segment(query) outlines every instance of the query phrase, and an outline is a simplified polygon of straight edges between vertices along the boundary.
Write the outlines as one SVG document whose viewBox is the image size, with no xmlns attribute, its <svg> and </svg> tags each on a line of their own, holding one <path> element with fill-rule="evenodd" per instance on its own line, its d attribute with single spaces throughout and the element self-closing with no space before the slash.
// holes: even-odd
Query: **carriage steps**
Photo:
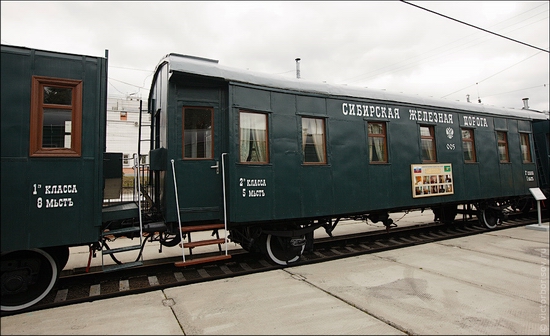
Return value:
<svg viewBox="0 0 550 336">
<path fill-rule="evenodd" d="M 220 238 L 218 230 L 226 228 L 222 222 L 221 224 L 210 224 L 181 227 L 181 232 L 187 235 L 188 242 L 180 243 L 180 247 L 184 248 L 189 248 L 189 257 L 191 257 L 193 248 L 212 245 L 218 245 L 219 251 L 222 252 L 222 248 L 221 245 L 227 243 L 225 238 Z M 230 259 L 231 255 L 227 254 L 227 245 L 225 253 L 226 254 L 213 256 L 190 259 L 185 259 L 185 261 L 174 262 L 176 267 L 182 267 L 204 263 L 208 263 L 223 260 Z M 209 231 L 212 230 L 212 236 L 216 235 L 216 239 L 211 239 L 192 241 L 191 238 L 191 232 L 198 232 Z"/>
<path fill-rule="evenodd" d="M 137 260 L 133 262 L 129 262 L 112 265 L 105 265 L 103 258 L 106 255 L 113 255 L 118 253 L 137 250 L 141 250 L 141 240 L 139 244 L 137 244 L 116 248 L 107 248 L 103 243 L 101 251 L 102 255 L 102 270 L 105 272 L 111 272 L 143 265 L 143 262 Z M 140 227 L 133 226 L 131 227 L 121 228 L 102 232 L 101 235 L 102 239 L 106 239 L 108 236 L 112 236 L 116 237 L 125 236 L 132 237 L 135 235 L 139 236 L 140 232 Z"/>
</svg>

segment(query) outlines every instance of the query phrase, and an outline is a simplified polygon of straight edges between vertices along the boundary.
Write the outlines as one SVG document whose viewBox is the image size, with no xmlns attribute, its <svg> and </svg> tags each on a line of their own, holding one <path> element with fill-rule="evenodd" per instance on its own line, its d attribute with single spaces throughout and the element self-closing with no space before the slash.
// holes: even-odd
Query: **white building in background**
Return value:
<svg viewBox="0 0 550 336">
<path fill-rule="evenodd" d="M 123 169 L 125 174 L 133 174 L 133 156 L 138 152 L 140 103 L 140 97 L 130 96 L 123 97 L 108 97 L 107 102 L 106 152 L 114 152 L 123 153 Z M 142 139 L 149 139 L 150 135 L 150 128 L 149 126 L 151 121 L 150 114 L 146 113 L 147 105 L 147 100 L 142 101 L 142 108 L 144 112 L 142 116 L 142 131 L 141 135 Z M 141 160 L 142 164 L 148 163 L 149 142 L 145 141 L 141 141 Z"/>
</svg>

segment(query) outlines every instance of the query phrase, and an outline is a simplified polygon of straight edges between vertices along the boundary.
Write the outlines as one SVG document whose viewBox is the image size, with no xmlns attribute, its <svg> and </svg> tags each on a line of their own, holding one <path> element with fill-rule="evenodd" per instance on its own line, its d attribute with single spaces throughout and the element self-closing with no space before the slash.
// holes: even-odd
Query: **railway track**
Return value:
<svg viewBox="0 0 550 336">
<path fill-rule="evenodd" d="M 172 264 L 180 258 L 167 258 L 147 261 L 143 266 L 125 270 L 124 273 L 115 272 L 105 273 L 99 271 L 61 276 L 49 295 L 32 307 L 16 312 L 2 312 L 2 316 L 6 316 L 67 305 L 147 292 L 176 286 L 180 286 L 284 268 L 266 260 L 262 256 L 241 250 L 231 250 L 232 258 L 218 263 L 197 265 L 193 267 L 179 268 Z M 504 223 L 491 230 L 480 225 L 476 218 L 456 222 L 451 225 L 432 223 L 394 228 L 388 231 L 384 229 L 368 232 L 330 237 L 316 240 L 312 251 L 305 251 L 301 259 L 288 267 L 322 262 L 416 245 L 527 225 L 537 223 L 536 212 L 528 215 L 512 215 Z"/>
</svg>

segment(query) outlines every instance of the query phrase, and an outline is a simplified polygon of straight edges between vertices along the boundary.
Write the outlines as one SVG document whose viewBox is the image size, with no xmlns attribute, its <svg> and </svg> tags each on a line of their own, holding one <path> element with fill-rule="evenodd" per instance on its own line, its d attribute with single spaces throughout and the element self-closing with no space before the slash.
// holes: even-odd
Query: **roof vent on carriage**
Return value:
<svg viewBox="0 0 550 336">
<path fill-rule="evenodd" d="M 529 109 L 529 107 L 528 102 L 529 98 L 523 98 L 522 100 L 524 105 L 522 109 Z"/>
</svg>

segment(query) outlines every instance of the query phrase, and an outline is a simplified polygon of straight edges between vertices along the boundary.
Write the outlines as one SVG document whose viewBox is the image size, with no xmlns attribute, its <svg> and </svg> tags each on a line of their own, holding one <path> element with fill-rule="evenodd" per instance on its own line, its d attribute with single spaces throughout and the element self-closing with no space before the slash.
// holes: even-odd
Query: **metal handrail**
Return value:
<svg viewBox="0 0 550 336">
<path fill-rule="evenodd" d="M 225 254 L 227 257 L 228 253 L 228 248 L 227 227 L 227 201 L 226 197 L 225 176 L 225 165 L 224 156 L 228 155 L 226 153 L 222 153 L 221 157 L 222 165 L 222 178 L 223 198 L 224 217 L 225 245 Z"/>
<path fill-rule="evenodd" d="M 177 183 L 176 179 L 175 168 L 174 159 L 171 159 L 171 163 L 173 176 L 174 187 L 176 206 L 177 213 L 179 228 L 180 239 L 182 246 L 182 252 L 183 262 L 185 262 L 185 250 L 183 240 L 182 227 L 181 223 L 180 210 L 178 196 Z"/>
<path fill-rule="evenodd" d="M 137 155 L 139 154 L 134 153 L 133 158 L 134 158 L 135 180 L 134 179 L 135 191 L 137 192 L 138 206 L 139 219 L 140 231 L 140 245 L 142 244 L 143 236 L 143 220 L 142 216 L 141 195 L 141 184 L 139 178 L 140 180 L 140 160 L 135 158 L 140 156 Z M 143 262 L 143 254 L 141 254 L 141 258 Z"/>
</svg>

